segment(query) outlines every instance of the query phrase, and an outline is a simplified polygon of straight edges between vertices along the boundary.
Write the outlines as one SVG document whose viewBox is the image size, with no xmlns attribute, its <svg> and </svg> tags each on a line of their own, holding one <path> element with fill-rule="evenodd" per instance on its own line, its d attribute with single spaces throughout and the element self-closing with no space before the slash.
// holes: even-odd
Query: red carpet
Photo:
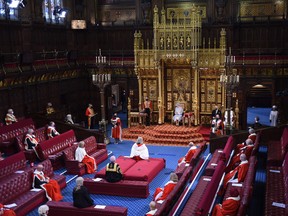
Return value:
<svg viewBox="0 0 288 216">
<path fill-rule="evenodd" d="M 122 139 L 131 140 L 135 141 L 139 135 L 140 136 L 143 137 L 145 144 L 155 144 L 181 146 L 187 146 L 189 142 L 200 143 L 207 139 L 205 133 L 207 133 L 207 130 L 202 128 L 201 126 L 197 127 L 191 127 L 177 126 L 169 124 L 165 124 L 163 125 L 159 125 L 146 127 L 144 126 L 139 126 L 128 128 L 123 129 L 122 134 Z M 204 133 L 204 137 L 201 133 L 201 129 Z"/>
</svg>

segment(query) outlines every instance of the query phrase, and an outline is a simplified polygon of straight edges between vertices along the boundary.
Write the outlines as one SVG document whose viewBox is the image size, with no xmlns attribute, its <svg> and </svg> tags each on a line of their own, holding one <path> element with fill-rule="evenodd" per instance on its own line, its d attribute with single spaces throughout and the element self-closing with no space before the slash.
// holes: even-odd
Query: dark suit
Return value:
<svg viewBox="0 0 288 216">
<path fill-rule="evenodd" d="M 214 109 L 212 112 L 212 119 L 214 116 L 215 118 L 218 113 L 220 119 L 221 117 L 222 119 L 222 115 L 221 110 L 218 109 Z"/>
<path fill-rule="evenodd" d="M 90 198 L 90 195 L 86 187 L 82 186 L 77 191 L 75 187 L 73 190 L 73 204 L 75 207 L 82 208 L 88 207 L 94 205 L 94 201 Z"/>
</svg>

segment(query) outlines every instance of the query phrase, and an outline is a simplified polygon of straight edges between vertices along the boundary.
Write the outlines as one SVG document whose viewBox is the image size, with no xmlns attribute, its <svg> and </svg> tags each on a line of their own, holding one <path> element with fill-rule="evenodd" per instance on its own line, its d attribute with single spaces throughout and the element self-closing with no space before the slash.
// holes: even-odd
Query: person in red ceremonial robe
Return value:
<svg viewBox="0 0 288 216">
<path fill-rule="evenodd" d="M 144 215 L 147 216 L 151 216 L 155 215 L 156 211 L 157 211 L 156 206 L 156 205 L 155 201 L 151 201 L 149 204 L 149 209 L 151 210 Z"/>
<path fill-rule="evenodd" d="M 84 141 L 80 141 L 78 144 L 78 147 L 75 152 L 75 159 L 80 162 L 85 164 L 87 172 L 88 173 L 94 173 L 97 168 L 96 162 L 94 158 L 88 155 L 85 149 L 85 145 Z"/>
<path fill-rule="evenodd" d="M 7 113 L 5 117 L 5 121 L 6 125 L 10 125 L 18 121 L 17 120 L 17 119 L 14 114 L 13 109 L 8 109 Z"/>
<path fill-rule="evenodd" d="M 115 142 L 115 144 L 117 144 L 122 141 L 122 134 L 121 119 L 117 116 L 117 112 L 116 114 L 115 112 L 111 120 L 112 126 L 111 137 L 114 138 Z"/>
<path fill-rule="evenodd" d="M 248 172 L 249 164 L 245 154 L 241 154 L 240 157 L 241 162 L 236 168 L 232 170 L 228 173 L 225 176 L 223 182 L 223 186 L 225 190 L 228 182 L 239 183 L 244 181 L 247 173 Z"/>
<path fill-rule="evenodd" d="M 242 148 L 239 149 L 239 153 L 233 156 L 233 157 L 226 169 L 228 171 L 233 169 L 241 162 L 240 158 L 241 154 L 245 154 L 248 161 L 252 153 L 254 146 L 254 145 L 251 139 L 246 139 L 245 144 Z"/>
<path fill-rule="evenodd" d="M 165 200 L 167 197 L 171 192 L 174 188 L 178 182 L 178 178 L 177 174 L 173 173 L 171 173 L 170 176 L 170 180 L 165 184 L 164 188 L 159 188 L 161 187 L 156 188 L 155 192 L 153 196 L 153 200 L 156 201 L 156 202 L 161 200 Z"/>
<path fill-rule="evenodd" d="M 223 122 L 220 117 L 219 114 L 218 115 L 217 113 L 215 118 L 213 118 L 211 125 L 212 134 L 213 133 L 215 133 L 217 135 L 223 135 L 223 132 L 224 126 Z"/>
<path fill-rule="evenodd" d="M 246 141 L 240 144 L 237 144 L 235 152 L 236 152 L 236 154 L 240 152 L 241 151 L 239 150 L 247 145 L 246 142 L 248 139 L 252 140 L 253 145 L 254 144 L 256 140 L 257 134 L 256 134 L 254 129 L 252 128 L 249 129 L 249 134 L 247 139 L 245 140 Z"/>
<path fill-rule="evenodd" d="M 87 117 L 87 123 L 88 129 L 90 129 L 92 125 L 93 121 L 93 117 L 97 114 L 94 113 L 93 105 L 91 104 L 89 104 L 86 110 L 85 114 Z"/>
<path fill-rule="evenodd" d="M 44 189 L 46 193 L 46 196 L 50 202 L 51 200 L 55 201 L 59 201 L 63 199 L 63 196 L 62 198 L 60 187 L 57 181 L 49 178 L 49 177 L 44 174 L 43 169 L 44 168 L 41 164 L 37 166 L 34 172 L 33 179 L 33 188 L 37 188 Z"/>
<path fill-rule="evenodd" d="M 234 188 L 231 188 L 230 193 L 230 197 L 229 197 L 220 204 L 215 205 L 212 215 L 213 216 L 232 216 L 237 214 L 237 211 L 240 205 L 240 196 L 238 190 Z"/>
<path fill-rule="evenodd" d="M 178 166 L 179 166 L 183 163 L 190 163 L 193 156 L 197 149 L 197 145 L 196 145 L 192 142 L 191 142 L 187 145 L 191 147 L 190 148 L 184 157 L 181 157 L 178 161 Z"/>
<path fill-rule="evenodd" d="M 130 157 L 133 159 L 137 161 L 141 160 L 145 160 L 149 159 L 149 152 L 147 146 L 143 143 L 143 139 L 142 137 L 138 137 L 136 141 L 136 143 L 134 143 L 131 149 Z"/>
<path fill-rule="evenodd" d="M 34 134 L 33 135 L 34 131 L 34 130 L 30 128 L 25 136 L 24 145 L 25 143 L 25 149 L 27 150 L 31 150 L 38 145 L 38 141 Z"/>
<path fill-rule="evenodd" d="M 16 216 L 16 213 L 12 210 L 7 208 L 6 209 L 4 205 L 0 203 L 0 216 Z"/>
<path fill-rule="evenodd" d="M 56 130 L 55 125 L 56 124 L 52 121 L 51 121 L 48 126 L 47 131 L 47 135 L 48 139 L 50 139 L 56 136 L 60 135 L 60 133 Z"/>
</svg>

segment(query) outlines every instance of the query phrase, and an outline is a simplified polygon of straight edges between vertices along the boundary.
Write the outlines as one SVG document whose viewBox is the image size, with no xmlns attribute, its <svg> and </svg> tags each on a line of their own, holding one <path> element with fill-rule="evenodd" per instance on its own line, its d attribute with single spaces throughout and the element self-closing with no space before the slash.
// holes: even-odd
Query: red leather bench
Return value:
<svg viewBox="0 0 288 216">
<path fill-rule="evenodd" d="M 224 162 L 223 161 L 219 161 L 219 162 L 214 173 L 212 177 L 210 176 L 202 176 L 199 181 L 195 189 L 190 197 L 187 202 L 182 212 L 181 211 L 181 216 L 200 215 L 207 215 L 208 212 L 216 192 L 225 168 L 226 167 Z"/>
<path fill-rule="evenodd" d="M 76 142 L 76 138 L 73 130 L 70 130 L 66 132 L 61 134 L 60 135 L 53 138 L 45 141 L 37 145 L 36 149 L 38 156 L 41 161 L 43 161 L 49 158 L 51 161 L 54 170 L 58 169 L 64 166 L 64 163 L 63 150 L 69 147 L 74 143 Z"/>
<path fill-rule="evenodd" d="M 24 170 L 28 169 L 27 166 L 27 161 L 23 152 L 19 152 L 6 158 L 5 159 L 0 161 L 0 179 L 1 179 L 8 176 L 13 175 L 15 171 L 20 170 Z"/>
<path fill-rule="evenodd" d="M 96 208 L 93 206 L 85 208 L 78 208 L 73 206 L 73 203 L 69 202 L 60 202 L 50 201 L 46 203 L 49 207 L 49 215 L 58 216 L 62 216 L 66 215 L 73 216 L 89 216 L 93 215 L 102 216 L 127 216 L 127 211 L 129 210 L 125 207 L 115 206 L 107 206 L 106 205 L 104 209 L 98 208 Z"/>
<path fill-rule="evenodd" d="M 287 209 L 288 203 L 288 153 L 286 153 L 285 158 L 282 164 L 282 167 L 272 166 L 267 166 L 266 170 L 267 170 L 266 186 L 265 203 L 265 215 L 288 215 L 288 207 Z M 286 205 L 286 208 L 282 206 L 283 207 L 274 206 L 278 204 Z"/>
<path fill-rule="evenodd" d="M 288 150 L 288 127 L 284 128 L 281 138 L 280 139 L 280 140 L 273 141 L 269 141 L 268 144 L 267 162 L 267 166 L 281 166 L 284 159 L 285 155 Z"/>
<path fill-rule="evenodd" d="M 77 144 L 73 144 L 72 146 L 67 148 L 63 150 L 64 158 L 65 162 L 65 166 L 67 170 L 67 173 L 72 174 L 78 175 L 82 175 L 86 173 L 86 169 L 84 164 L 79 162 L 75 159 L 75 150 L 76 150 L 78 146 Z M 107 150 L 105 144 L 97 144 L 95 136 L 91 136 L 82 141 L 86 142 L 85 143 L 85 149 L 88 155 L 89 155 L 94 158 L 97 164 L 99 164 L 108 158 Z"/>
<path fill-rule="evenodd" d="M 208 176 L 212 176 L 220 160 L 222 160 L 226 163 L 227 163 L 231 153 L 234 146 L 234 140 L 233 136 L 230 136 L 227 141 L 225 146 L 224 149 L 216 149 L 213 154 L 211 159 L 208 164 L 205 170 L 205 175 Z"/>
<path fill-rule="evenodd" d="M 20 134 L 26 133 L 29 128 L 33 128 L 34 130 L 35 126 L 33 120 L 30 118 L 26 119 L 24 119 L 10 125 L 0 127 L 0 151 L 6 153 L 4 154 L 10 155 L 16 152 L 17 152 L 16 146 L 14 144 L 14 137 Z"/>
<path fill-rule="evenodd" d="M 35 154 L 34 150 L 26 150 L 25 147 L 25 143 L 24 145 L 25 138 L 27 131 L 25 133 L 18 135 L 15 137 L 16 141 L 16 143 L 18 151 L 23 151 L 27 160 L 31 161 L 29 162 L 34 162 L 37 158 L 36 154 Z M 38 141 L 38 143 L 40 143 L 46 140 L 47 140 L 46 131 L 46 127 L 42 127 L 40 128 L 35 130 L 35 135 Z"/>
<path fill-rule="evenodd" d="M 28 170 L 30 171 L 14 174 L 12 178 L 5 178 L 4 181 L 1 181 L 0 188 L 0 203 L 7 204 L 15 203 L 18 206 L 11 208 L 16 212 L 17 216 L 25 216 L 31 211 L 45 201 L 47 200 L 44 190 L 36 191 L 31 191 L 32 187 L 32 169 Z"/>
<path fill-rule="evenodd" d="M 105 179 L 101 179 L 101 180 L 96 182 L 92 179 L 87 178 L 84 180 L 84 184 L 87 188 L 90 193 L 97 194 L 103 194 L 115 196 L 123 196 L 132 197 L 147 198 L 149 195 L 149 183 L 146 181 L 140 181 L 122 180 L 118 182 L 112 183 L 107 182 Z"/>
</svg>

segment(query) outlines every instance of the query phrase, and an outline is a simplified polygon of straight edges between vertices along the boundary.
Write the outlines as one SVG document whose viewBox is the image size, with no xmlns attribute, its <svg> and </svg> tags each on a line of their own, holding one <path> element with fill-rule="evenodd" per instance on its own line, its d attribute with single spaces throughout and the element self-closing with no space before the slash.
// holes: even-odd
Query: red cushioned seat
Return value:
<svg viewBox="0 0 288 216">
<path fill-rule="evenodd" d="M 155 177 L 165 166 L 165 160 L 162 158 L 150 158 L 147 160 L 143 160 L 139 161 L 127 170 L 124 174 L 124 179 L 127 180 L 146 181 L 151 182 Z"/>
<path fill-rule="evenodd" d="M 104 209 L 96 208 L 93 206 L 85 208 L 78 208 L 73 206 L 73 203 L 67 202 L 60 202 L 50 201 L 46 203 L 49 207 L 49 215 L 58 216 L 62 216 L 66 215 L 73 216 L 89 216 L 93 215 L 102 216 L 127 216 L 127 209 L 126 207 L 116 206 L 105 206 L 105 208 Z"/>
</svg>

